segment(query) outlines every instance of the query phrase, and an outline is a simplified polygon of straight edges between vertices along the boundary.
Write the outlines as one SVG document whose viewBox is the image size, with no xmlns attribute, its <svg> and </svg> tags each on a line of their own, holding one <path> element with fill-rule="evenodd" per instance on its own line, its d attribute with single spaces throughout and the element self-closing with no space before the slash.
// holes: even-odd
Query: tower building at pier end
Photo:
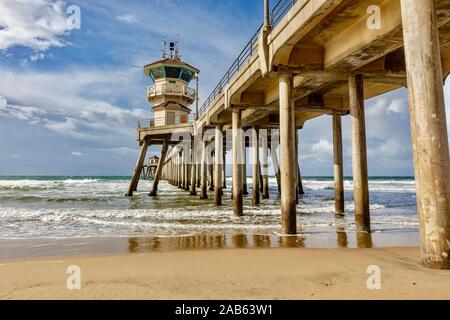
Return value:
<svg viewBox="0 0 450 320">
<path fill-rule="evenodd" d="M 149 127 L 159 127 L 169 125 L 188 124 L 191 111 L 189 107 L 196 99 L 196 90 L 189 86 L 192 80 L 196 79 L 199 73 L 198 69 L 182 61 L 180 56 L 177 42 L 170 42 L 170 52 L 169 56 L 164 49 L 161 59 L 155 62 L 149 64 L 144 67 L 144 74 L 151 79 L 153 85 L 147 86 L 147 94 L 148 100 L 152 105 L 152 111 L 154 116 L 149 123 Z"/>
</svg>

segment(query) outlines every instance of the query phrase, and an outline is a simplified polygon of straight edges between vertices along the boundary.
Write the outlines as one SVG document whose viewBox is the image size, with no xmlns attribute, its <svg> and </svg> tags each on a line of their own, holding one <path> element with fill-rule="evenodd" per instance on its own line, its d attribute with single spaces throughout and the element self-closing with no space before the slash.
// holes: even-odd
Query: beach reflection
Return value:
<svg viewBox="0 0 450 320">
<path fill-rule="evenodd" d="M 356 236 L 357 244 L 358 248 L 373 248 L 373 244 L 372 235 L 371 233 L 363 232 L 356 232 Z"/>
<path fill-rule="evenodd" d="M 337 245 L 340 248 L 346 248 L 350 245 L 349 244 L 348 238 L 345 226 L 345 217 L 343 216 L 336 216 L 335 224 L 336 224 Z"/>
<path fill-rule="evenodd" d="M 336 233 L 337 235 L 337 246 L 340 248 L 347 248 L 349 244 L 347 234 L 344 228 L 340 229 L 338 229 Z"/>
<path fill-rule="evenodd" d="M 302 236 L 286 236 L 270 235 L 248 234 L 234 234 L 232 235 L 195 235 L 172 237 L 134 237 L 128 239 L 128 251 L 131 253 L 137 253 L 173 251 L 196 250 L 219 249 L 274 248 L 301 248 L 305 246 L 304 239 Z"/>
<path fill-rule="evenodd" d="M 318 233 L 313 236 L 307 234 L 303 235 L 301 234 L 294 236 L 284 236 L 273 234 L 252 234 L 238 233 L 226 235 L 204 235 L 206 234 L 166 237 L 136 237 L 128 238 L 128 251 L 131 253 L 137 253 L 175 251 L 196 250 L 221 249 L 248 249 L 271 248 L 313 248 L 317 247 L 344 248 L 374 248 L 372 234 L 364 232 L 346 232 L 345 224 L 337 223 L 334 244 L 329 240 L 333 241 L 324 234 Z M 322 242 L 317 240 L 322 238 Z"/>
</svg>

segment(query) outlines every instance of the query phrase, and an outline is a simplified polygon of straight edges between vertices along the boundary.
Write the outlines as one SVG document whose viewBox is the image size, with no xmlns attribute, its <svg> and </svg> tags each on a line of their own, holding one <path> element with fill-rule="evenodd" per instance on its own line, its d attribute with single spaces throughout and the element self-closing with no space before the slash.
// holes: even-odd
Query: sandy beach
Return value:
<svg viewBox="0 0 450 320">
<path fill-rule="evenodd" d="M 450 299 L 450 271 L 426 270 L 419 265 L 419 248 L 349 249 L 282 249 L 232 249 L 161 252 L 53 259 L 10 261 L 0 263 L 0 299 Z M 75 264 L 81 268 L 81 290 L 70 290 L 66 289 L 67 267 Z M 381 268 L 381 290 L 368 290 L 366 283 L 368 278 L 367 269 L 371 264 Z"/>
</svg>

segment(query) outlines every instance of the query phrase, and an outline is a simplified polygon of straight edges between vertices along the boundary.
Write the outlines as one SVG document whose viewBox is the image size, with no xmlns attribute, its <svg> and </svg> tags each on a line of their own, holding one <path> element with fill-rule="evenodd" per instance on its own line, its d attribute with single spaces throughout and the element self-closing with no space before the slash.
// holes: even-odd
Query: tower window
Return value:
<svg viewBox="0 0 450 320">
<path fill-rule="evenodd" d="M 151 73 L 151 77 L 155 80 L 161 79 L 165 77 L 164 75 L 164 71 L 163 67 L 158 67 L 153 69 L 152 68 L 150 75 Z"/>
<path fill-rule="evenodd" d="M 193 72 L 189 71 L 191 70 L 185 69 L 183 67 L 182 72 L 180 77 L 182 81 L 183 80 L 187 82 L 190 82 L 193 76 Z"/>
<path fill-rule="evenodd" d="M 165 69 L 166 77 L 169 78 L 173 78 L 178 79 L 180 77 L 181 69 L 182 68 L 174 67 L 167 67 L 166 65 Z"/>
</svg>

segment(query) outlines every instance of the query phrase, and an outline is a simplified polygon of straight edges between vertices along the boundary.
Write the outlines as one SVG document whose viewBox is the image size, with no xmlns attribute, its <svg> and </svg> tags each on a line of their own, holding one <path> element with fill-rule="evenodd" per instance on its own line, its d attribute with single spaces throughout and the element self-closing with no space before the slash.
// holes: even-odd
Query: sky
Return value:
<svg viewBox="0 0 450 320">
<path fill-rule="evenodd" d="M 205 99 L 262 22 L 263 0 L 139 0 L 129 1 L 109 0 L 71 1 L 49 0 L 0 0 L 0 175 L 131 175 L 138 153 L 135 131 L 138 120 L 151 118 L 150 107 L 146 99 L 146 87 L 151 81 L 143 75 L 142 66 L 160 58 L 163 33 L 171 40 L 179 34 L 182 59 L 200 69 L 200 99 Z M 366 101 L 366 114 L 369 172 L 370 176 L 413 176 L 407 92 L 406 88 Z M 300 158 L 302 174 L 307 176 L 332 175 L 332 125 L 330 116 L 324 116 L 306 123 L 300 134 Z M 346 116 L 343 120 L 345 175 L 351 176 L 351 148 L 349 120 Z M 66 10 L 73 5 L 80 7 L 80 29 L 69 23 L 73 17 L 73 11 Z M 450 88 L 446 87 L 446 100 L 450 102 Z M 156 153 L 158 149 L 150 148 L 150 154 Z M 450 113 L 447 106 L 447 122 Z"/>
</svg>

